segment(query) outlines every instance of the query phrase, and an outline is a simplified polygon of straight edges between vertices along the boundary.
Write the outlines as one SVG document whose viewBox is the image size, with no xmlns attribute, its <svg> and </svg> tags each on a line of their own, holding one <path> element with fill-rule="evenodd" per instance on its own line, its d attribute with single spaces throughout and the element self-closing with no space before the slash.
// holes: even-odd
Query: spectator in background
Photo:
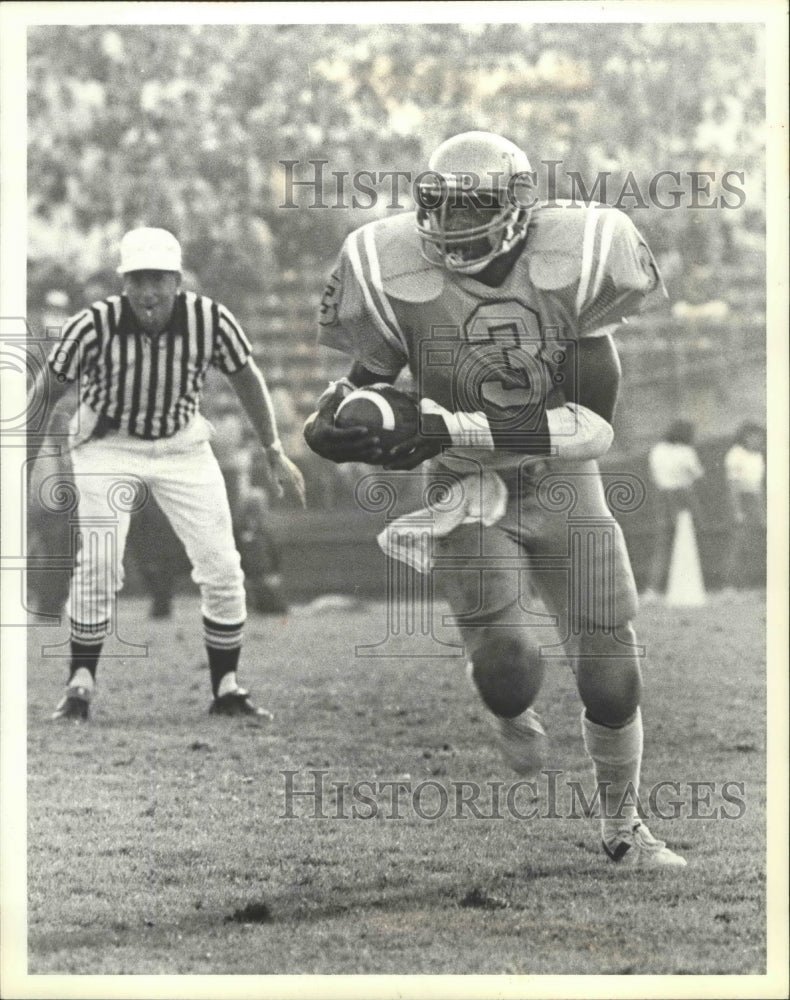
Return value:
<svg viewBox="0 0 790 1000">
<path fill-rule="evenodd" d="M 45 331 L 49 331 L 49 335 L 54 338 L 58 336 L 61 328 L 71 314 L 69 294 L 60 288 L 53 288 L 46 293 L 42 318 L 42 324 Z"/>
<path fill-rule="evenodd" d="M 763 428 L 752 422 L 745 422 L 740 428 L 724 459 L 731 513 L 731 530 L 726 572 L 726 584 L 728 588 L 740 588 L 758 583 L 764 584 L 766 531 L 765 463 L 765 437 Z"/>
<path fill-rule="evenodd" d="M 683 510 L 688 510 L 695 521 L 699 521 L 698 503 L 695 489 L 696 482 L 705 475 L 694 445 L 695 428 L 692 422 L 685 420 L 676 420 L 668 429 L 662 439 L 653 446 L 648 457 L 655 507 L 655 530 L 653 554 L 648 585 L 642 600 L 654 599 L 665 590 L 677 516 Z"/>
</svg>

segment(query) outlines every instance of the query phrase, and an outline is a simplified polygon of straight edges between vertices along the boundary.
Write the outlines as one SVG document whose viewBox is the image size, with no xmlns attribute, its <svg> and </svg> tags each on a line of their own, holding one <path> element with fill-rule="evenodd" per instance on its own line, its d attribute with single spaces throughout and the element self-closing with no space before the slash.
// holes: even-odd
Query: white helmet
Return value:
<svg viewBox="0 0 790 1000">
<path fill-rule="evenodd" d="M 480 271 L 495 258 L 507 252 L 526 233 L 534 183 L 534 177 L 526 154 L 508 139 L 492 133 L 472 131 L 457 135 L 443 142 L 432 154 L 427 171 L 418 178 L 415 186 L 418 204 L 417 223 L 422 243 L 422 254 L 429 262 L 442 265 L 452 271 L 473 274 Z"/>
</svg>

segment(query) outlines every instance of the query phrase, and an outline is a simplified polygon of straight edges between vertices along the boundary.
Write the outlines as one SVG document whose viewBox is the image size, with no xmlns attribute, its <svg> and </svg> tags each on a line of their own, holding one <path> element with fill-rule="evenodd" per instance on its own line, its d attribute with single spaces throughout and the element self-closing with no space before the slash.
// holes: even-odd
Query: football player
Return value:
<svg viewBox="0 0 790 1000">
<path fill-rule="evenodd" d="M 583 706 L 582 735 L 601 793 L 602 846 L 612 861 L 654 867 L 683 867 L 687 862 L 651 835 L 637 812 L 643 741 L 640 668 L 632 622 L 637 609 L 635 585 L 622 533 L 607 505 L 596 460 L 609 449 L 621 370 L 611 333 L 653 293 L 664 293 L 649 247 L 626 216 L 606 206 L 535 202 L 531 168 L 524 152 L 502 136 L 477 131 L 460 134 L 439 145 L 416 184 L 417 210 L 369 223 L 347 237 L 322 299 L 319 340 L 353 358 L 348 376 L 328 386 L 304 429 L 309 447 L 334 462 L 361 462 L 408 470 L 430 460 L 430 474 L 456 482 L 460 499 L 454 516 L 436 516 L 433 551 L 418 567 L 434 572 L 434 587 L 450 604 L 466 645 L 471 678 L 491 714 L 504 759 L 520 774 L 537 773 L 546 761 L 547 736 L 532 706 L 540 688 L 546 663 L 559 652 L 571 660 Z M 335 428 L 332 417 L 342 398 L 356 387 L 394 379 L 407 367 L 419 392 L 420 433 L 385 453 L 378 437 L 364 428 Z M 560 635 L 547 639 L 547 616 L 533 606 L 538 593 Z M 390 554 L 404 559 L 395 533 L 383 533 Z"/>
</svg>

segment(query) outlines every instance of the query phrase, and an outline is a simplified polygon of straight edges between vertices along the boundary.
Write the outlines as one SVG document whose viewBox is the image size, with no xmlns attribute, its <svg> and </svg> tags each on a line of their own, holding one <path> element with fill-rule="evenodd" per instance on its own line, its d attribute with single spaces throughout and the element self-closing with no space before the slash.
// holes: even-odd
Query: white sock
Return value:
<svg viewBox="0 0 790 1000">
<path fill-rule="evenodd" d="M 69 680 L 68 687 L 83 687 L 92 690 L 94 686 L 94 680 L 89 670 L 85 667 L 79 667 Z"/>
<path fill-rule="evenodd" d="M 239 688 L 235 671 L 231 671 L 223 676 L 220 681 L 217 692 L 217 696 L 221 697 L 238 689 Z"/>
<path fill-rule="evenodd" d="M 630 829 L 638 818 L 637 802 L 643 746 L 643 733 L 641 712 L 638 707 L 632 721 L 617 729 L 595 724 L 582 713 L 582 728 L 585 747 L 593 763 L 596 785 L 601 787 L 601 830 L 604 841 L 611 842 L 620 830 Z"/>
</svg>

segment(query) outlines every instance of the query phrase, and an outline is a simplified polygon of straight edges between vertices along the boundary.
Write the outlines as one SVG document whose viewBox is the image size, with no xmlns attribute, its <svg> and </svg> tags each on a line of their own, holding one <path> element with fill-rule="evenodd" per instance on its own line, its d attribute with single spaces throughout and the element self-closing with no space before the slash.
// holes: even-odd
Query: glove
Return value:
<svg viewBox="0 0 790 1000">
<path fill-rule="evenodd" d="M 343 399 L 357 387 L 345 378 L 331 384 L 319 398 L 317 410 L 306 420 L 303 433 L 306 443 L 318 455 L 339 464 L 347 462 L 361 462 L 369 464 L 381 464 L 383 453 L 379 437 L 364 427 L 338 428 L 334 425 L 335 412 Z"/>
</svg>

